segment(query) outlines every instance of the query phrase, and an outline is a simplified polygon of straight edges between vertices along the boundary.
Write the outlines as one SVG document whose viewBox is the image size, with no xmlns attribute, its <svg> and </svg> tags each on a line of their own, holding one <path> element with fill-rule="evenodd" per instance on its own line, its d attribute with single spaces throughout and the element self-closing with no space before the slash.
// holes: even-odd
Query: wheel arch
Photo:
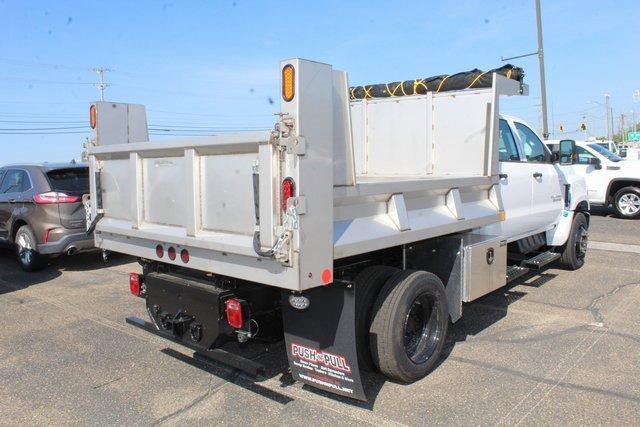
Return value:
<svg viewBox="0 0 640 427">
<path fill-rule="evenodd" d="M 10 241 L 15 244 L 15 238 L 17 233 L 20 228 L 21 227 L 25 225 L 29 226 L 29 225 L 25 219 L 21 218 L 17 218 L 12 222 L 11 226 Z"/>
<path fill-rule="evenodd" d="M 626 178 L 618 178 L 611 181 L 608 186 L 606 196 L 606 203 L 614 203 L 614 196 L 616 192 L 625 187 L 630 186 L 640 189 L 640 179 Z"/>
</svg>

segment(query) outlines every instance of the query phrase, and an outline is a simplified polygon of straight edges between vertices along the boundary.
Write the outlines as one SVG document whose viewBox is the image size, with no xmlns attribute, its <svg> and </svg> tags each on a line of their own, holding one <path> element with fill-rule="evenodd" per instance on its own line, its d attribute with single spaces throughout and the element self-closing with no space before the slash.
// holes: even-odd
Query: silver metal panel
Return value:
<svg viewBox="0 0 640 427">
<path fill-rule="evenodd" d="M 481 90 L 470 92 L 441 93 L 433 96 L 434 115 L 433 124 L 435 161 L 434 162 L 434 175 L 472 175 L 481 176 L 485 175 L 486 155 L 485 145 L 487 141 L 485 137 L 487 130 L 487 106 L 492 100 L 491 91 Z"/>
<path fill-rule="evenodd" d="M 350 109 L 347 74 L 346 72 L 334 70 L 333 73 L 333 150 L 334 156 L 333 165 L 335 186 L 350 186 L 355 185 L 355 172 Z"/>
<path fill-rule="evenodd" d="M 294 177 L 297 185 L 297 196 L 305 197 L 307 202 L 307 212 L 299 217 L 299 230 L 294 231 L 294 247 L 298 250 L 299 262 L 300 289 L 305 289 L 323 285 L 323 271 L 329 270 L 332 282 L 333 265 L 333 95 L 331 90 L 326 90 L 334 85 L 331 65 L 298 59 L 281 62 L 281 68 L 290 63 L 295 67 L 296 91 L 295 98 L 291 102 L 281 101 L 281 112 L 290 114 L 295 120 L 294 130 L 296 134 L 305 137 L 307 142 L 306 153 L 303 157 L 288 153 L 284 174 Z"/>
<path fill-rule="evenodd" d="M 280 177 L 277 151 L 272 144 L 261 144 L 259 148 L 259 190 L 260 198 L 259 202 L 260 222 L 260 233 L 261 243 L 265 249 L 271 248 L 276 243 L 275 226 L 279 211 L 279 205 L 278 205 L 280 185 L 279 186 Z"/>
<path fill-rule="evenodd" d="M 142 222 L 144 213 L 143 202 L 143 182 L 142 163 L 138 153 L 130 153 L 130 176 L 132 177 L 131 200 L 131 217 L 134 228 L 138 228 Z"/>
<path fill-rule="evenodd" d="M 298 273 L 296 269 L 282 266 L 279 262 L 269 259 L 259 258 L 249 255 L 237 254 L 230 250 L 212 250 L 208 248 L 194 247 L 185 242 L 176 242 L 172 240 L 150 239 L 141 237 L 145 234 L 137 234 L 131 237 L 118 231 L 114 233 L 104 231 L 96 234 L 96 242 L 98 247 L 108 250 L 148 259 L 157 259 L 155 248 L 158 243 L 172 244 L 176 248 L 178 253 L 184 248 L 189 249 L 190 259 L 187 267 L 202 271 L 215 273 L 287 289 L 297 290 L 298 278 Z M 165 256 L 161 262 L 184 267 L 185 265 L 178 256 L 173 262 Z M 246 236 L 238 236 L 246 242 L 250 246 L 251 237 Z M 164 233 L 164 238 L 170 237 Z M 202 242 L 197 239 L 198 245 Z M 234 240 L 225 238 L 225 240 Z"/>
<path fill-rule="evenodd" d="M 131 174 L 131 165 L 129 157 L 121 160 L 112 160 L 107 162 L 103 162 L 101 174 L 102 194 L 103 204 L 105 216 L 121 219 L 131 220 L 131 203 L 133 195 L 132 193 L 133 187 L 131 183 L 135 181 Z"/>
<path fill-rule="evenodd" d="M 366 131 L 365 127 L 366 123 L 366 119 L 365 115 L 366 111 L 365 105 L 368 100 L 359 100 L 351 102 L 350 114 L 351 118 L 352 140 L 355 171 L 356 176 L 366 174 L 366 158 L 365 145 Z"/>
<path fill-rule="evenodd" d="M 223 231 L 248 235 L 253 235 L 255 219 L 253 199 L 252 167 L 257 159 L 257 152 L 247 154 L 236 154 L 202 157 L 202 175 L 207 178 L 201 183 L 202 190 L 201 194 L 202 226 L 205 230 Z"/>
<path fill-rule="evenodd" d="M 124 144 L 144 141 L 148 141 L 148 132 L 146 114 L 146 110 L 143 105 L 106 102 L 101 101 L 94 103 L 96 109 L 98 126 L 92 132 L 92 140 L 98 145 L 109 145 Z"/>
<path fill-rule="evenodd" d="M 505 285 L 506 283 L 506 271 L 507 249 L 506 240 L 500 237 L 471 234 L 464 235 L 463 246 L 463 252 L 464 256 L 463 265 L 463 294 L 462 301 L 467 302 L 472 301 Z"/>
<path fill-rule="evenodd" d="M 399 100 L 393 99 L 374 100 L 367 103 L 367 150 L 366 155 L 368 175 L 393 176 L 424 176 L 431 172 L 431 150 L 427 138 L 427 116 L 428 106 L 426 97 L 408 98 Z"/>
<path fill-rule="evenodd" d="M 200 208 L 200 201 L 204 194 L 202 190 L 201 181 L 201 159 L 196 150 L 192 148 L 185 150 L 185 192 L 186 196 L 185 215 L 187 234 L 194 237 L 200 230 L 202 226 L 202 211 Z"/>
<path fill-rule="evenodd" d="M 97 146 L 88 147 L 88 154 L 100 159 L 107 159 L 124 156 L 128 157 L 129 153 L 136 152 L 143 157 L 158 156 L 156 157 L 182 156 L 185 149 L 192 148 L 196 149 L 200 155 L 243 153 L 258 152 L 258 144 L 270 142 L 271 131 L 256 131 L 207 137 L 184 139 L 154 141 L 115 145 Z"/>
<path fill-rule="evenodd" d="M 185 190 L 187 186 L 185 172 L 186 162 L 184 157 L 163 157 L 159 158 L 143 158 L 144 218 L 145 222 L 186 227 L 187 223 L 185 212 L 185 206 L 187 206 L 187 198 Z"/>
</svg>

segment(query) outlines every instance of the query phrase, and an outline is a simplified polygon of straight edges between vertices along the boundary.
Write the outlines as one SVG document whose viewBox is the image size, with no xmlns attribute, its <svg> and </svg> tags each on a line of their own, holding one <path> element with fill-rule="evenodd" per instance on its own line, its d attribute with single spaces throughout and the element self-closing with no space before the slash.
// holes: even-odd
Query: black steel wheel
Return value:
<svg viewBox="0 0 640 427">
<path fill-rule="evenodd" d="M 444 286 L 438 277 L 430 272 L 406 270 L 396 274 L 388 280 L 377 299 L 374 309 L 370 331 L 370 343 L 373 360 L 381 372 L 391 379 L 403 382 L 413 382 L 427 375 L 439 359 L 447 334 L 449 316 L 445 290 Z"/>
<path fill-rule="evenodd" d="M 588 223 L 584 213 L 576 213 L 573 220 L 569 238 L 563 249 L 560 262 L 563 267 L 570 270 L 576 270 L 580 268 L 584 265 L 588 247 Z"/>
</svg>

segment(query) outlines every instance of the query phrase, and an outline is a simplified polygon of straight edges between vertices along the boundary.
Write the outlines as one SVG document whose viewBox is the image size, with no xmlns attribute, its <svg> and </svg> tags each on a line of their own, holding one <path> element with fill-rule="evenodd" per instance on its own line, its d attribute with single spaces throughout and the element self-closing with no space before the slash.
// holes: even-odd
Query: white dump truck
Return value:
<svg viewBox="0 0 640 427">
<path fill-rule="evenodd" d="M 271 130 L 186 139 L 149 141 L 145 107 L 138 105 L 96 101 L 90 108 L 92 135 L 86 149 L 91 171 L 91 195 L 86 201 L 89 227 L 99 248 L 139 257 L 143 272 L 130 274 L 130 292 L 144 299 L 151 322 L 129 317 L 129 323 L 196 350 L 194 355 L 231 363 L 235 359 L 218 350 L 225 342 L 284 338 L 292 376 L 312 386 L 357 399 L 365 399 L 360 370 L 374 370 L 396 381 L 411 382 L 426 376 L 439 358 L 450 322 L 461 319 L 464 304 L 506 285 L 508 281 L 555 261 L 573 270 L 585 263 L 588 222 L 585 180 L 563 173 L 557 162 L 574 148 L 569 141 L 558 148 L 564 153 L 552 153 L 525 123 L 498 115 L 500 97 L 526 95 L 529 88 L 509 72 L 480 73 L 458 90 L 443 89 L 455 76 L 413 81 L 414 93 L 407 93 L 405 82 L 389 85 L 379 98 L 372 85 L 349 89 L 346 73 L 319 62 L 293 59 L 281 62 L 282 88 L 280 112 Z"/>
</svg>

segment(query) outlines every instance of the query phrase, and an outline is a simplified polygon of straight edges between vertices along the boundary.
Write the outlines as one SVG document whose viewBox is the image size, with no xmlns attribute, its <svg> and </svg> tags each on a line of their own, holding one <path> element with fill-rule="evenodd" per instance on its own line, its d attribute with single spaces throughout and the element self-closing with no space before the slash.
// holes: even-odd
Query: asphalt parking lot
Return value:
<svg viewBox="0 0 640 427">
<path fill-rule="evenodd" d="M 591 246 L 586 266 L 575 273 L 552 268 L 466 306 L 463 319 L 453 326 L 443 361 L 427 378 L 408 386 L 387 382 L 376 376 L 366 377 L 367 388 L 374 397 L 368 404 L 330 396 L 290 381 L 282 346 L 259 347 L 255 356 L 269 366 L 266 377 L 254 378 L 223 366 L 188 362 L 189 351 L 126 325 L 123 319 L 131 315 L 145 316 L 143 302 L 128 293 L 128 272 L 140 269 L 133 260 L 116 255 L 107 266 L 93 253 L 60 260 L 40 273 L 24 274 L 7 251 L 0 252 L 0 418 L 1 424 L 289 424 L 458 424 L 639 424 L 640 412 L 640 222 L 615 219 L 602 210 L 592 217 L 590 233 Z"/>
</svg>

